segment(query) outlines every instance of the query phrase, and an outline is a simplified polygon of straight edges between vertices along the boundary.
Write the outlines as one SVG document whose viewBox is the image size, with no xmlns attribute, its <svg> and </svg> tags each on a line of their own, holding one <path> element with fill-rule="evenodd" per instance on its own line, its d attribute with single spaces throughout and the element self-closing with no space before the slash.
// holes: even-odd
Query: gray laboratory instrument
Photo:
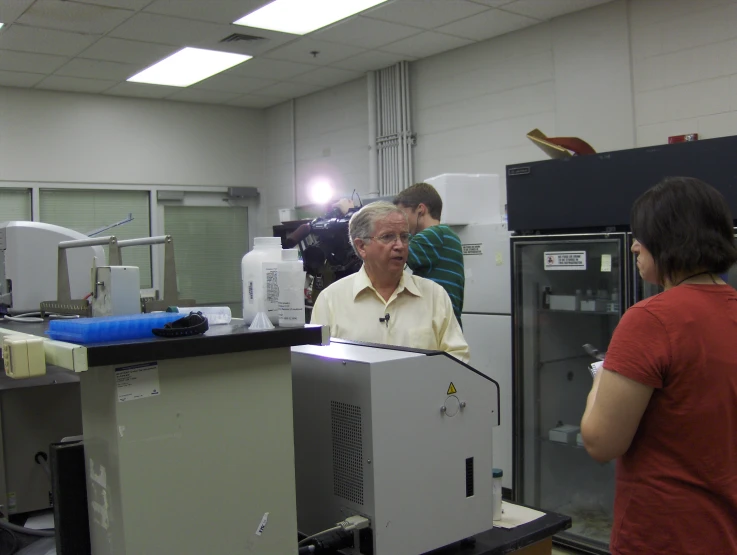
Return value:
<svg viewBox="0 0 737 555">
<path fill-rule="evenodd" d="M 357 514 L 370 520 L 370 528 L 354 533 L 354 547 L 346 552 L 352 555 L 364 554 L 371 545 L 374 555 L 419 555 L 492 528 L 492 430 L 499 425 L 499 387 L 495 381 L 449 355 L 333 340 L 329 346 L 304 346 L 292 348 L 293 393 L 298 521 L 299 531 L 311 536 Z"/>
</svg>

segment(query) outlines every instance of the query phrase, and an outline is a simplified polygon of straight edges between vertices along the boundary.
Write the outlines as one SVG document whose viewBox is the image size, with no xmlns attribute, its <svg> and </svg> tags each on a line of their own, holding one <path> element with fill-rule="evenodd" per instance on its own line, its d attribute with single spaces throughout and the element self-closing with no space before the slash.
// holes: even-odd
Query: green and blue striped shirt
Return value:
<svg viewBox="0 0 737 555">
<path fill-rule="evenodd" d="M 429 279 L 441 285 L 447 292 L 451 300 L 455 316 L 460 324 L 464 298 L 465 275 L 461 241 L 455 232 L 445 225 L 442 224 L 426 228 L 412 237 L 409 247 L 408 265 L 415 275 Z"/>
</svg>

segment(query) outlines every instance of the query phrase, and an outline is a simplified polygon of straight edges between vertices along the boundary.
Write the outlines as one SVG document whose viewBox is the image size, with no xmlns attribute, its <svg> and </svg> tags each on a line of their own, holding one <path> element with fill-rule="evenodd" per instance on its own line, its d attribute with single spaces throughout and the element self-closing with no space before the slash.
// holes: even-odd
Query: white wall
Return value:
<svg viewBox="0 0 737 555">
<path fill-rule="evenodd" d="M 315 180 L 326 178 L 338 194 L 350 196 L 354 189 L 360 192 L 368 191 L 368 96 L 366 79 L 362 78 L 345 84 L 298 99 L 296 103 L 297 191 L 297 205 L 311 204 L 310 189 Z"/>
<path fill-rule="evenodd" d="M 698 132 L 701 139 L 737 134 L 737 3 L 733 0 L 649 0 L 631 2 L 631 20 L 632 50 L 638 147 L 664 143 L 669 135 Z"/>
<path fill-rule="evenodd" d="M 266 227 L 278 224 L 278 209 L 312 204 L 310 189 L 316 180 L 325 179 L 331 183 L 338 196 L 351 196 L 354 189 L 361 193 L 368 191 L 368 154 L 369 144 L 368 121 L 368 96 L 366 78 L 353 81 L 294 100 L 295 120 L 293 143 L 291 101 L 266 110 L 266 123 L 268 131 L 266 176 L 269 187 L 269 195 L 266 205 Z M 296 190 L 294 186 L 294 169 L 292 157 L 296 150 Z"/>
<path fill-rule="evenodd" d="M 526 133 L 537 127 L 550 136 L 578 136 L 589 142 L 598 152 L 634 147 L 634 126 L 626 1 L 621 0 L 510 34 L 412 63 L 413 124 L 419 138 L 415 153 L 415 177 L 419 180 L 447 172 L 497 173 L 504 177 L 506 164 L 547 158 L 545 154 L 526 138 Z"/>
<path fill-rule="evenodd" d="M 0 88 L 0 180 L 90 183 L 109 183 L 220 186 L 264 186 L 264 116 L 260 111 L 243 108 L 212 106 L 156 100 L 123 98 L 9 88 Z"/>
<path fill-rule="evenodd" d="M 251 186 L 266 190 L 264 155 L 266 149 L 264 138 L 266 117 L 262 111 L 233 107 L 212 106 L 178 102 L 43 91 L 0 87 L 0 182 L 40 182 L 107 185 Z M 249 213 L 249 227 L 255 232 L 264 216 L 263 201 Z"/>
<path fill-rule="evenodd" d="M 278 212 L 279 208 L 291 208 L 296 206 L 294 179 L 293 107 L 299 99 L 284 103 L 265 110 L 266 125 L 265 190 L 261 200 L 264 207 L 264 217 L 260 235 L 272 235 L 271 227 L 279 223 Z"/>
</svg>

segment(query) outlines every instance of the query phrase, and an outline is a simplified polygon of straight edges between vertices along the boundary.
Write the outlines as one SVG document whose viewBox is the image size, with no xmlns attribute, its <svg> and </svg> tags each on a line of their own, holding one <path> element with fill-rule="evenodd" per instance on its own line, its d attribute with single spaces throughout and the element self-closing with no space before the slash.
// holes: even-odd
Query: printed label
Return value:
<svg viewBox="0 0 737 555">
<path fill-rule="evenodd" d="M 559 251 L 555 252 L 544 252 L 544 264 L 545 270 L 586 270 L 586 251 Z"/>
<path fill-rule="evenodd" d="M 483 244 L 479 243 L 474 244 L 462 244 L 462 254 L 465 256 L 483 255 Z"/>
<path fill-rule="evenodd" d="M 115 373 L 118 397 L 118 402 L 126 402 L 160 395 L 160 389 L 157 363 L 147 363 L 123 367 L 115 369 Z"/>
<path fill-rule="evenodd" d="M 247 295 L 249 303 L 249 304 L 253 304 L 254 302 L 254 281 L 249 279 L 248 284 Z"/>
<path fill-rule="evenodd" d="M 612 256 L 609 254 L 604 254 L 602 255 L 601 266 L 601 272 L 611 272 L 612 270 Z"/>
<path fill-rule="evenodd" d="M 262 535 L 267 524 L 268 520 L 269 513 L 267 512 L 266 512 L 263 517 L 257 529 L 256 533 L 257 537 Z"/>
<path fill-rule="evenodd" d="M 277 304 L 279 299 L 279 288 L 277 278 L 278 273 L 276 268 L 265 268 L 266 292 L 266 304 Z"/>
</svg>

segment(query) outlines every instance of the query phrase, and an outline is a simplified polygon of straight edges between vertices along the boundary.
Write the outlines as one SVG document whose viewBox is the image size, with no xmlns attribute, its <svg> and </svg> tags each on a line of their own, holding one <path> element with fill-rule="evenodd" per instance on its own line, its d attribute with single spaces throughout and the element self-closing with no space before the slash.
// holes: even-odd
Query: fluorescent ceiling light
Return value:
<svg viewBox="0 0 737 555">
<path fill-rule="evenodd" d="M 234 22 L 235 24 L 294 34 L 303 35 L 346 18 L 387 1 L 388 0 L 274 0 L 274 1 Z"/>
<path fill-rule="evenodd" d="M 205 79 L 241 63 L 251 58 L 250 56 L 231 53 L 186 47 L 131 77 L 126 81 L 141 83 L 182 87 L 186 87 Z"/>
</svg>

